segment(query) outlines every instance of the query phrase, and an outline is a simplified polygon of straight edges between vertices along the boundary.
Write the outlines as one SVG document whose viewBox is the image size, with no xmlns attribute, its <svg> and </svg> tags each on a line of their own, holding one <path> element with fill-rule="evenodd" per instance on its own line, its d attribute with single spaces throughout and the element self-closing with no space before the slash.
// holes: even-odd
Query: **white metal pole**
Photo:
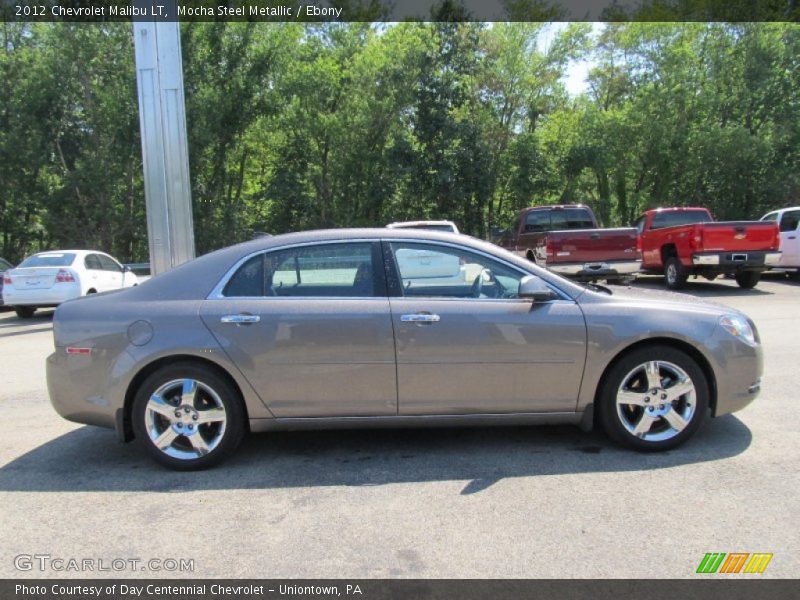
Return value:
<svg viewBox="0 0 800 600">
<path fill-rule="evenodd" d="M 151 273 L 155 275 L 194 258 L 195 252 L 188 155 L 182 61 L 179 24 L 176 17 L 177 5 L 176 0 L 158 0 L 158 5 L 164 6 L 167 14 L 173 15 L 172 20 L 145 20 L 149 17 L 136 17 L 133 26 L 138 92 L 138 97 Z M 145 8 L 149 16 L 154 2 L 149 0 L 135 0 L 134 6 Z"/>
</svg>

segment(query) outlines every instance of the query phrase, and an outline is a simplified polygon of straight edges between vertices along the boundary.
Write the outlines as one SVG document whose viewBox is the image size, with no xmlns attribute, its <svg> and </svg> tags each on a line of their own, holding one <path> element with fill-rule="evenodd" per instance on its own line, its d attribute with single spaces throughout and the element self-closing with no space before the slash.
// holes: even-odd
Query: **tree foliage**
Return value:
<svg viewBox="0 0 800 600">
<path fill-rule="evenodd" d="M 190 23 L 182 26 L 190 164 L 196 242 L 200 254 L 247 238 L 255 231 L 279 232 L 320 227 L 381 226 L 392 220 L 434 218 L 454 219 L 465 232 L 484 237 L 526 205 L 582 201 L 593 207 L 605 225 L 629 224 L 640 210 L 659 205 L 705 205 L 723 219 L 757 218 L 772 207 L 800 203 L 800 27 L 788 23 L 610 23 L 596 36 L 585 23 L 556 29 L 541 23 L 455 23 L 443 19 L 437 23 L 351 24 Z M 3 24 L 0 100 L 0 253 L 12 261 L 40 248 L 75 246 L 100 248 L 131 262 L 148 258 L 132 35 L 128 24 Z M 572 97 L 564 88 L 564 75 L 576 60 L 591 60 L 588 92 Z M 539 3 L 517 3 L 520 10 L 534 10 Z"/>
</svg>

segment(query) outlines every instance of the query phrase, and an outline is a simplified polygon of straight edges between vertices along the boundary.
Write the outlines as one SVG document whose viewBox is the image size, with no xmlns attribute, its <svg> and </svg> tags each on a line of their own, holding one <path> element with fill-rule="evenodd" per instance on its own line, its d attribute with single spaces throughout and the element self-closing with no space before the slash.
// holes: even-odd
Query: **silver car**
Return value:
<svg viewBox="0 0 800 600">
<path fill-rule="evenodd" d="M 66 302 L 54 315 L 55 352 L 47 360 L 48 389 L 55 409 L 68 420 L 116 429 L 121 440 L 137 439 L 154 458 L 173 469 L 205 468 L 233 452 L 246 433 L 285 429 L 573 423 L 587 430 L 598 424 L 616 441 L 643 451 L 670 450 L 690 438 L 707 418 L 740 410 L 754 399 L 759 390 L 763 355 L 754 323 L 735 310 L 660 292 L 614 291 L 575 284 L 495 246 L 469 237 L 446 233 L 384 228 L 308 232 L 261 238 L 203 256 L 128 290 Z M 434 271 L 458 258 L 465 277 L 440 283 L 424 271 L 426 262 Z M 431 260 L 397 261 L 406 250 Z"/>
</svg>

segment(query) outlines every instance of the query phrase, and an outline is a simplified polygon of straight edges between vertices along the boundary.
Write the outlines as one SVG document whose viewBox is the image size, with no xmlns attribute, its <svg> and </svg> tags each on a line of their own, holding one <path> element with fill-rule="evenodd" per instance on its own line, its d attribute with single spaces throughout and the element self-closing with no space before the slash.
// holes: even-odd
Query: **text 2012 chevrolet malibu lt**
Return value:
<svg viewBox="0 0 800 600">
<path fill-rule="evenodd" d="M 115 428 L 122 440 L 138 439 L 150 454 L 168 467 L 187 469 L 206 467 L 232 453 L 246 432 L 304 428 L 573 423 L 588 428 L 597 423 L 615 440 L 640 450 L 672 449 L 691 437 L 708 417 L 725 414 L 744 408 L 759 392 L 763 356 L 755 326 L 744 314 L 716 305 L 685 301 L 662 292 L 611 292 L 579 286 L 493 245 L 455 234 L 397 229 L 362 229 L 308 232 L 262 238 L 205 255 L 132 289 L 66 302 L 54 314 L 55 351 L 47 360 L 48 388 L 53 405 L 63 417 L 77 422 Z"/>
</svg>

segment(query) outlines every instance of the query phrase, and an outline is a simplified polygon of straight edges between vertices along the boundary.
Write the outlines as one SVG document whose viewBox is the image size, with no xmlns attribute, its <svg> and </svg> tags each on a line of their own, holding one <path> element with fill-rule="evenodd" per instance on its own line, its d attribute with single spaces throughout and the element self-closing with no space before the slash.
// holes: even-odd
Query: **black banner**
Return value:
<svg viewBox="0 0 800 600">
<path fill-rule="evenodd" d="M 0 0 L 3 21 L 93 22 L 112 21 L 128 21 L 138 18 L 160 21 L 225 21 L 324 22 L 473 21 L 489 22 L 506 21 L 551 22 L 556 21 L 689 21 L 706 22 L 799 21 L 800 17 L 800 3 L 795 0 L 456 0 L 181 0 L 177 2 L 171 0 Z"/>
<path fill-rule="evenodd" d="M 706 600 L 755 600 L 763 598 L 787 600 L 800 597 L 798 580 L 733 579 L 720 577 L 713 579 L 679 580 L 337 580 L 77 580 L 0 580 L 0 597 L 4 600 L 83 600 L 94 598 L 100 600 L 133 599 L 160 600 L 249 600 L 279 598 L 312 598 L 326 600 L 349 598 L 368 600 L 438 599 L 479 600 L 531 599 L 554 600 L 620 600 L 630 598 L 641 598 L 649 600 L 669 600 L 695 598 Z"/>
</svg>

